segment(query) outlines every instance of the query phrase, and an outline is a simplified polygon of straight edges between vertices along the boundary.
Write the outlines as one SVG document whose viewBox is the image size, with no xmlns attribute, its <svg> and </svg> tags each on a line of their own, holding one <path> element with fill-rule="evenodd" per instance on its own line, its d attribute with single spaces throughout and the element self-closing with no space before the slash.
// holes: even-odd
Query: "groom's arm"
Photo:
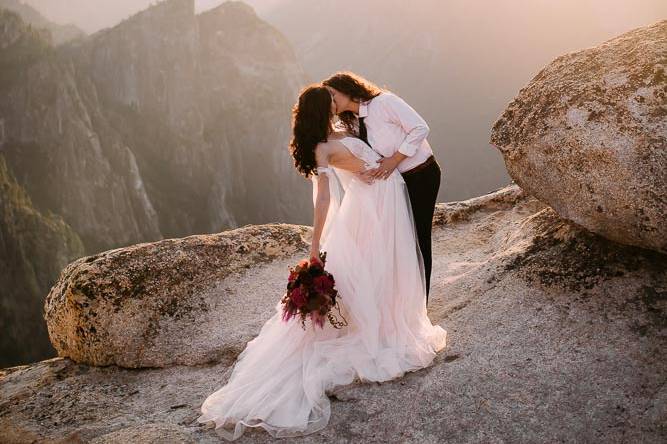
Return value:
<svg viewBox="0 0 667 444">
<path fill-rule="evenodd" d="M 402 127 L 406 134 L 406 136 L 396 151 L 408 157 L 413 156 L 429 134 L 430 129 L 425 120 L 408 104 L 401 98 L 391 93 L 385 96 L 382 101 L 383 109 L 387 115 L 390 121 Z"/>
<path fill-rule="evenodd" d="M 386 179 L 397 167 L 404 159 L 415 154 L 417 150 L 429 133 L 430 129 L 424 119 L 409 105 L 402 99 L 392 93 L 384 95 L 381 103 L 383 111 L 387 120 L 402 127 L 406 135 L 396 151 L 390 156 L 382 160 L 380 167 L 369 173 L 370 178 L 375 179 Z"/>
</svg>

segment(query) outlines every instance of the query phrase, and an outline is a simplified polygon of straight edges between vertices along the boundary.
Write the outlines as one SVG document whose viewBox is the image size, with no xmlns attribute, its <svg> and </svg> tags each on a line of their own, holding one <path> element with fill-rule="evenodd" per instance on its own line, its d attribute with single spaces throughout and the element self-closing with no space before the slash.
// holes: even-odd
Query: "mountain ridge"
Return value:
<svg viewBox="0 0 667 444">
<path fill-rule="evenodd" d="M 109 29 L 53 48 L 45 37 L 10 13 L 1 15 L 10 33 L 3 36 L 7 43 L 0 51 L 4 74 L 14 80 L 1 84 L 6 98 L 0 105 L 0 125 L 2 129 L 2 149 L 9 169 L 39 211 L 60 215 L 82 240 L 87 254 L 147 241 L 218 231 L 246 224 L 276 220 L 306 221 L 310 210 L 310 185 L 294 171 L 288 151 L 290 110 L 304 77 L 285 38 L 255 15 L 253 10 L 231 3 L 222 5 L 211 12 L 196 16 L 193 0 L 166 0 Z M 18 300 L 9 303 L 17 309 Z"/>
<path fill-rule="evenodd" d="M 25 22 L 29 23 L 35 27 L 48 30 L 52 40 L 55 45 L 59 45 L 80 38 L 85 37 L 86 33 L 73 24 L 63 25 L 54 23 L 45 18 L 40 12 L 28 4 L 17 0 L 0 0 L 0 9 L 4 9 L 12 11 L 20 15 Z"/>
</svg>

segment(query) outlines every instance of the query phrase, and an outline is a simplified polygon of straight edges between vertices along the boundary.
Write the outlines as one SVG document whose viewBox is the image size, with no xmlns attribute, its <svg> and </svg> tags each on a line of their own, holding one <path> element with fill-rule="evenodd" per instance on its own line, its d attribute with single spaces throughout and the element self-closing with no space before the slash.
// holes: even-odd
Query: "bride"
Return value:
<svg viewBox="0 0 667 444">
<path fill-rule="evenodd" d="M 339 306 L 348 326 L 337 329 L 326 323 L 323 329 L 308 322 L 305 331 L 298 320 L 282 321 L 281 295 L 276 295 L 276 312 L 262 327 L 258 336 L 249 342 L 238 358 L 227 383 L 204 401 L 197 422 L 214 422 L 216 433 L 228 440 L 238 439 L 247 427 L 262 427 L 274 437 L 295 437 L 317 432 L 327 425 L 331 413 L 327 390 L 356 381 L 387 381 L 430 365 L 438 351 L 446 346 L 446 331 L 438 325 L 432 325 L 427 315 L 424 271 L 416 236 L 406 185 L 400 173 L 396 169 L 388 179 L 367 183 L 360 173 L 376 167 L 381 157 L 360 139 L 334 130 L 333 117 L 337 110 L 327 87 L 312 85 L 303 90 L 293 111 L 293 135 L 291 151 L 297 170 L 313 183 L 314 227 L 309 257 L 317 258 L 321 249 L 327 253 L 326 269 L 335 277 Z"/>
</svg>

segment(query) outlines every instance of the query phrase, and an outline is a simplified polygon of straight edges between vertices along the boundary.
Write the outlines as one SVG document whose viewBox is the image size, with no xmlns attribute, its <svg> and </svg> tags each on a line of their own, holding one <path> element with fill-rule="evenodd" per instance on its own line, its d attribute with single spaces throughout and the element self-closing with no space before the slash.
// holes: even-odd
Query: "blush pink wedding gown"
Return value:
<svg viewBox="0 0 667 444">
<path fill-rule="evenodd" d="M 242 435 L 246 427 L 262 427 L 274 437 L 297 437 L 317 432 L 326 426 L 330 417 L 330 403 L 325 391 L 355 381 L 387 381 L 430 365 L 436 355 L 446 344 L 446 330 L 431 323 L 427 315 L 424 274 L 405 181 L 396 169 L 388 179 L 366 184 L 347 171 L 332 167 L 318 168 L 318 174 L 327 174 L 330 180 L 331 200 L 321 241 L 321 249 L 327 252 L 326 269 L 334 275 L 342 313 L 349 325 L 337 330 L 326 322 L 324 330 L 307 321 L 305 332 L 299 320 L 282 321 L 281 294 L 276 294 L 275 314 L 267 321 L 238 357 L 227 383 L 204 401 L 198 422 L 214 422 L 216 432 L 226 440 L 235 440 Z M 380 156 L 359 138 L 346 137 L 340 140 L 351 153 L 366 162 L 368 167 L 374 167 Z M 313 198 L 316 194 L 317 182 L 315 178 Z"/>
</svg>

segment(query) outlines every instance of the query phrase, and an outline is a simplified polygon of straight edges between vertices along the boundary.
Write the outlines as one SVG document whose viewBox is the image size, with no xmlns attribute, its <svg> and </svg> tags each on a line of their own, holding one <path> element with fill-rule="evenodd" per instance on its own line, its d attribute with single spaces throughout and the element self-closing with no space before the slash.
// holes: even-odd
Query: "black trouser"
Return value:
<svg viewBox="0 0 667 444">
<path fill-rule="evenodd" d="M 428 298 L 430 287 L 430 280 L 432 265 L 432 256 L 431 241 L 432 223 L 436 201 L 441 179 L 441 170 L 437 161 L 416 172 L 404 174 L 403 177 L 407 186 L 414 218 L 419 246 L 423 259 L 425 272 L 426 286 L 426 303 L 428 303 Z"/>
</svg>

